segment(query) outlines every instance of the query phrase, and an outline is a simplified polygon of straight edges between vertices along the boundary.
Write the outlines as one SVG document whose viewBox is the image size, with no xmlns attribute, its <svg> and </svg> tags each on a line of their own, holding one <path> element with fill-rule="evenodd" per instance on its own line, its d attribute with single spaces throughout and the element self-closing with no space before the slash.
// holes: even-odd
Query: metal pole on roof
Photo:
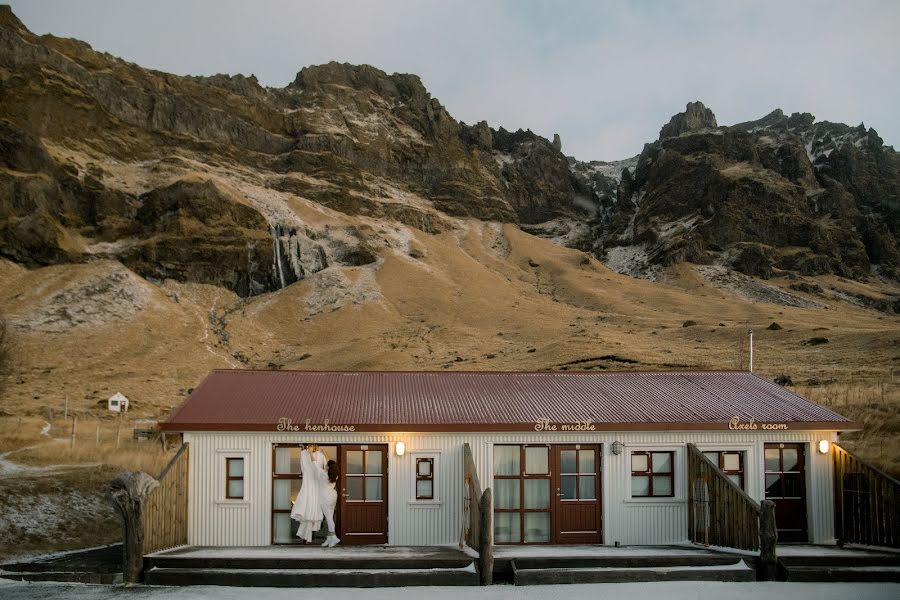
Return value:
<svg viewBox="0 0 900 600">
<path fill-rule="evenodd" d="M 749 336 L 749 370 L 752 374 L 753 370 L 753 329 L 748 330 Z"/>
</svg>

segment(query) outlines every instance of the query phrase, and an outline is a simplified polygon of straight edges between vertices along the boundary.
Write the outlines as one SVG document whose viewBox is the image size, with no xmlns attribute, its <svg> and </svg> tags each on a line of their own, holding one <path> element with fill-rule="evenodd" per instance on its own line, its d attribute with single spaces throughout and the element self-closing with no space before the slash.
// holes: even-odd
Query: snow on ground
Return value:
<svg viewBox="0 0 900 600">
<path fill-rule="evenodd" d="M 577 545 L 568 546 L 564 545 L 556 546 L 510 546 L 494 546 L 494 557 L 503 559 L 514 558 L 539 557 L 607 557 L 668 556 L 688 556 L 709 555 L 708 551 L 702 548 L 690 547 L 623 546 Z"/>
<path fill-rule="evenodd" d="M 405 600 L 520 600 L 619 600 L 624 597 L 633 600 L 722 600 L 754 600 L 790 598 L 794 600 L 844 600 L 851 597 L 855 600 L 891 600 L 900 597 L 900 584 L 884 583 L 767 583 L 675 582 L 567 585 L 518 587 L 506 585 L 486 587 L 422 587 L 358 589 L 352 588 L 249 588 L 200 586 L 184 588 L 12 582 L 0 579 L 0 597 L 9 600 L 40 598 L 48 600 L 101 600 L 124 597 L 145 600 L 246 600 L 249 596 L 271 600 Z"/>
<path fill-rule="evenodd" d="M 805 308 L 822 308 L 821 304 L 807 300 L 789 293 L 778 287 L 764 283 L 742 273 L 733 270 L 722 265 L 698 265 L 694 268 L 701 276 L 714 286 L 731 290 L 741 297 L 756 302 L 764 302 L 786 306 L 791 306 Z"/>
<path fill-rule="evenodd" d="M 625 246 L 618 246 L 607 249 L 603 262 L 612 270 L 620 274 L 652 281 L 657 281 L 661 278 L 662 270 L 659 266 L 650 264 L 646 244 Z"/>
</svg>

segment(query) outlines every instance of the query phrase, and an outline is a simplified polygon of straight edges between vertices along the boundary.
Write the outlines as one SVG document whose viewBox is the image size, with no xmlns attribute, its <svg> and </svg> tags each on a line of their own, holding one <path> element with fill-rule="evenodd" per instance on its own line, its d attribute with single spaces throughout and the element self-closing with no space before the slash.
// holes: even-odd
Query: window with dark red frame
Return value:
<svg viewBox="0 0 900 600">
<path fill-rule="evenodd" d="M 744 463 L 743 452 L 739 451 L 704 451 L 703 454 L 714 464 L 732 481 L 743 490 L 744 488 Z"/>
<path fill-rule="evenodd" d="M 631 485 L 632 497 L 674 497 L 674 451 L 633 451 L 631 455 Z"/>
<path fill-rule="evenodd" d="M 434 458 L 416 458 L 416 500 L 430 500 L 434 499 Z"/>
<path fill-rule="evenodd" d="M 244 499 L 244 458 L 226 458 L 226 499 Z"/>
</svg>

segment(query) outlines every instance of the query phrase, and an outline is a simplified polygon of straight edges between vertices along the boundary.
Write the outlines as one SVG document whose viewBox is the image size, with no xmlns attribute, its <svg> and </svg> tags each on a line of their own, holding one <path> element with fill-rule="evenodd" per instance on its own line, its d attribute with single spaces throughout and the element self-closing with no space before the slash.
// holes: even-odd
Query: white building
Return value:
<svg viewBox="0 0 900 600">
<path fill-rule="evenodd" d="M 837 440 L 837 432 L 856 428 L 843 417 L 748 372 L 581 373 L 327 372 L 224 370 L 212 372 L 160 429 L 181 432 L 190 444 L 188 519 L 188 544 L 203 546 L 260 546 L 295 543 L 296 523 L 289 518 L 291 503 L 300 488 L 299 459 L 301 444 L 314 442 L 340 465 L 338 534 L 345 544 L 431 545 L 458 543 L 465 525 L 464 444 L 470 445 L 482 487 L 493 489 L 495 544 L 669 544 L 688 540 L 687 443 L 695 444 L 755 500 L 775 500 L 779 541 L 834 542 L 833 467 L 829 444 Z"/>
<path fill-rule="evenodd" d="M 114 412 L 128 412 L 129 401 L 128 398 L 118 391 L 108 399 L 108 410 Z"/>
</svg>

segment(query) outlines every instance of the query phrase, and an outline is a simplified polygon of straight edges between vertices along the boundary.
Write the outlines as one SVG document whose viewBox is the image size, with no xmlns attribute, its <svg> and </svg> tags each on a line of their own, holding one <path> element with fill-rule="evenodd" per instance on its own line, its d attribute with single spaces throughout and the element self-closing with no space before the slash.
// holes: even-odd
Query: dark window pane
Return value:
<svg viewBox="0 0 900 600">
<path fill-rule="evenodd" d="M 720 463 L 719 462 L 719 452 L 703 452 L 704 456 L 711 461 L 714 465 L 718 467 Z"/>
<path fill-rule="evenodd" d="M 382 474 L 382 451 L 366 451 L 366 461 L 365 470 L 366 474 Z"/>
<path fill-rule="evenodd" d="M 278 479 L 274 481 L 274 494 L 273 505 L 275 509 L 290 510 L 300 489 L 301 484 L 301 480 L 297 479 Z"/>
<path fill-rule="evenodd" d="M 347 474 L 361 474 L 363 471 L 363 451 L 353 450 L 348 450 L 346 453 L 346 466 Z"/>
<path fill-rule="evenodd" d="M 495 495 L 494 502 L 495 508 L 508 509 L 516 509 L 520 508 L 520 479 L 498 479 L 494 481 Z"/>
<path fill-rule="evenodd" d="M 560 497 L 564 500 L 571 500 L 577 498 L 576 491 L 577 481 L 577 476 L 573 475 L 560 476 L 561 482 Z"/>
<path fill-rule="evenodd" d="M 649 476 L 632 476 L 631 480 L 632 486 L 632 496 L 649 496 Z"/>
<path fill-rule="evenodd" d="M 525 447 L 525 458 L 526 474 L 545 474 L 549 473 L 549 448 L 545 446 L 539 446 L 535 447 Z"/>
<path fill-rule="evenodd" d="M 740 471 L 741 467 L 740 462 L 740 453 L 727 453 L 723 455 L 723 465 L 725 471 Z"/>
<path fill-rule="evenodd" d="M 767 448 L 764 450 L 765 470 L 771 472 L 775 472 L 780 471 L 780 450 L 777 448 Z"/>
<path fill-rule="evenodd" d="M 776 473 L 772 474 L 768 473 L 765 475 L 766 489 L 766 497 L 781 497 L 781 491 L 780 474 Z"/>
<path fill-rule="evenodd" d="M 637 472 L 645 472 L 649 471 L 649 460 L 647 455 L 643 453 L 632 453 L 632 471 Z"/>
<path fill-rule="evenodd" d="M 652 473 L 672 473 L 672 454 L 667 452 L 663 453 L 652 453 Z"/>
<path fill-rule="evenodd" d="M 503 512 L 494 512 L 494 539 L 496 543 L 517 543 L 521 542 L 520 523 L 521 513 L 515 512 L 511 513 Z"/>
<path fill-rule="evenodd" d="M 365 495 L 366 501 L 382 501 L 382 477 L 365 477 Z"/>
<path fill-rule="evenodd" d="M 739 487 L 742 488 L 741 476 L 737 474 L 730 474 L 726 476 Z"/>
<path fill-rule="evenodd" d="M 537 513 L 525 513 L 525 543 L 544 543 L 549 542 L 550 536 L 550 514 L 542 511 Z"/>
<path fill-rule="evenodd" d="M 560 473 L 577 473 L 576 450 L 564 450 L 560 452 Z"/>
<path fill-rule="evenodd" d="M 363 492 L 363 477 L 347 477 L 346 480 L 347 499 L 350 501 L 361 501 L 364 499 Z"/>
<path fill-rule="evenodd" d="M 596 472 L 595 467 L 595 450 L 580 450 L 578 456 L 579 468 L 578 466 L 579 473 L 586 474 L 593 474 Z"/>
<path fill-rule="evenodd" d="M 228 483 L 228 498 L 238 498 L 242 499 L 244 495 L 244 484 L 243 480 L 230 480 Z"/>
<path fill-rule="evenodd" d="M 653 476 L 653 496 L 673 496 L 672 484 L 672 480 L 670 476 Z"/>
<path fill-rule="evenodd" d="M 431 498 L 433 495 L 433 484 L 432 480 L 428 479 L 424 479 L 416 481 L 416 491 L 417 497 L 422 498 Z"/>
<path fill-rule="evenodd" d="M 279 474 L 300 474 L 300 448 L 296 447 L 281 447 L 275 449 L 275 464 L 276 462 L 275 472 Z"/>
<path fill-rule="evenodd" d="M 243 459 L 238 458 L 236 459 L 228 459 L 228 477 L 243 477 L 244 472 L 244 468 Z"/>
<path fill-rule="evenodd" d="M 550 507 L 550 483 L 549 479 L 531 479 L 524 482 L 525 489 L 524 492 L 524 507 L 527 509 L 544 509 Z"/>
<path fill-rule="evenodd" d="M 596 477 L 592 475 L 587 476 L 579 476 L 579 498 L 583 500 L 591 500 L 596 499 Z"/>
<path fill-rule="evenodd" d="M 520 448 L 517 446 L 503 446 L 499 445 L 494 447 L 494 475 L 520 475 Z"/>
<path fill-rule="evenodd" d="M 786 448 L 782 450 L 783 462 L 783 471 L 791 471 L 798 470 L 799 464 L 798 452 L 796 448 Z"/>
</svg>

